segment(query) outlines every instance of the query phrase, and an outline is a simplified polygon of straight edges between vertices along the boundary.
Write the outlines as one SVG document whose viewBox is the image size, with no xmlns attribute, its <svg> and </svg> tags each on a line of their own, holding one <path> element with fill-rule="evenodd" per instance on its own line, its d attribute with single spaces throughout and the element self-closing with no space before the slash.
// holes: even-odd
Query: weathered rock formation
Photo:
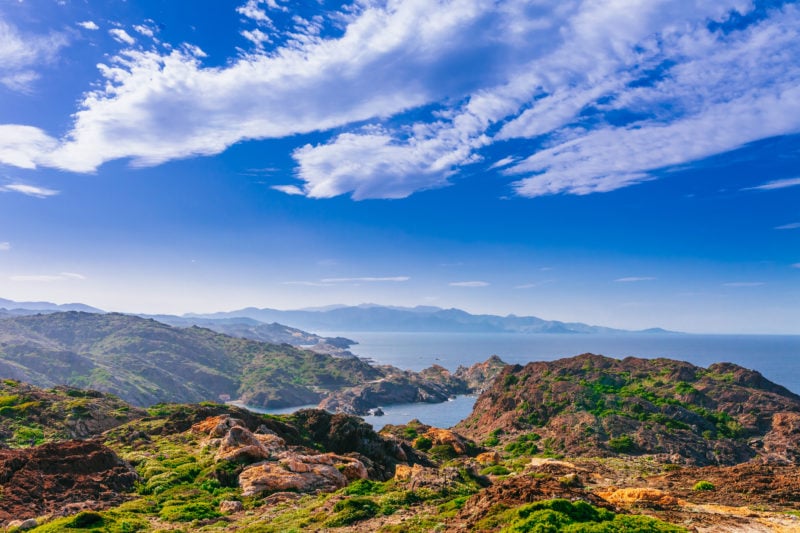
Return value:
<svg viewBox="0 0 800 533">
<path fill-rule="evenodd" d="M 441 403 L 456 395 L 480 392 L 490 385 L 495 376 L 506 366 L 497 356 L 492 356 L 486 362 L 473 364 L 470 368 L 460 367 L 454 374 L 438 364 L 418 372 L 404 371 L 388 366 L 376 367 L 383 373 L 383 377 L 364 384 L 339 390 L 331 393 L 322 400 L 318 407 L 329 411 L 366 416 L 372 410 L 380 406 L 409 403 Z"/>
<path fill-rule="evenodd" d="M 110 449 L 95 441 L 63 441 L 26 449 L 0 449 L 0 525 L 16 519 L 24 520 L 46 514 L 67 515 L 88 509 L 102 509 L 120 504 L 133 489 L 137 474 Z"/>
<path fill-rule="evenodd" d="M 661 461 L 700 465 L 736 464 L 755 459 L 776 463 L 795 463 L 800 455 L 800 397 L 766 379 L 757 372 L 727 363 L 715 364 L 706 369 L 674 360 L 628 358 L 620 360 L 585 353 L 572 358 L 507 367 L 495 380 L 491 388 L 480 396 L 471 415 L 457 426 L 458 431 L 480 442 L 495 439 L 507 444 L 524 441 L 529 450 L 569 456 L 610 456 L 622 454 L 648 454 Z"/>
</svg>

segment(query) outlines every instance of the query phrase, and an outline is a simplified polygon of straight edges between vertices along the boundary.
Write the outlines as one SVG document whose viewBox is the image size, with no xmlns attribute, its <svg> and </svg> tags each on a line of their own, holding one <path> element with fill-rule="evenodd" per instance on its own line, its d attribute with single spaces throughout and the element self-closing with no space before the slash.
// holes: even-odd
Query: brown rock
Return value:
<svg viewBox="0 0 800 533">
<path fill-rule="evenodd" d="M 229 500 L 222 500 L 219 505 L 219 509 L 220 513 L 227 514 L 238 512 L 243 510 L 244 506 L 241 501 Z"/>
<path fill-rule="evenodd" d="M 0 500 L 0 524 L 12 519 L 23 520 L 46 514 L 60 515 L 73 504 L 79 504 L 97 510 L 120 504 L 126 499 L 125 493 L 132 491 L 138 477 L 131 467 L 123 461 L 110 449 L 95 441 L 65 441 L 24 449 L 0 449 L 0 483 L 5 489 Z"/>
<path fill-rule="evenodd" d="M 494 465 L 500 463 L 502 459 L 501 455 L 495 451 L 480 453 L 476 458 L 477 462 L 482 465 Z"/>
<path fill-rule="evenodd" d="M 347 485 L 350 479 L 366 479 L 367 468 L 358 460 L 333 454 L 303 455 L 285 451 L 277 462 L 270 461 L 257 464 L 244 469 L 239 476 L 239 483 L 245 496 L 268 492 L 294 491 L 305 493 L 321 491 L 326 492 L 334 491 Z M 344 473 L 349 472 L 350 478 Z"/>
<path fill-rule="evenodd" d="M 450 445 L 458 455 L 466 455 L 468 450 L 467 449 L 466 442 L 464 438 L 450 430 L 431 427 L 424 435 L 432 441 L 433 446 L 446 445 Z"/>
<path fill-rule="evenodd" d="M 610 503 L 617 505 L 643 505 L 658 508 L 670 507 L 678 505 L 679 500 L 673 496 L 659 489 L 647 488 L 623 488 L 611 491 L 596 493 L 601 497 Z"/>
</svg>

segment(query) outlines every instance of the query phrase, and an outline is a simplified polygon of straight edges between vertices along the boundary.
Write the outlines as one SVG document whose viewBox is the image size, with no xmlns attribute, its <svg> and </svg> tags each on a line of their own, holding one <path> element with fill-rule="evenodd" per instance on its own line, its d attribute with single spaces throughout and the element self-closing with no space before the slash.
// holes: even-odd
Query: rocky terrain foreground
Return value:
<svg viewBox="0 0 800 533">
<path fill-rule="evenodd" d="M 312 409 L 281 416 L 260 415 L 225 404 L 161 404 L 144 410 L 128 409 L 101 394 L 73 389 L 41 390 L 7 379 L 2 394 L 16 397 L 0 415 L 15 428 L 0 456 L 0 524 L 7 529 L 42 532 L 219 531 L 262 532 L 320 531 L 397 532 L 462 531 L 507 532 L 525 531 L 640 532 L 677 531 L 800 531 L 800 468 L 798 462 L 800 398 L 751 371 L 726 363 L 705 369 L 672 360 L 611 359 L 588 354 L 558 361 L 507 367 L 478 400 L 471 416 L 451 431 L 413 421 L 376 432 L 358 417 Z M 53 410 L 63 409 L 63 420 L 74 416 L 65 398 L 89 399 L 91 406 L 79 412 L 84 440 L 69 440 L 71 424 L 58 424 Z M 39 429 L 33 441 L 22 438 Z"/>
</svg>

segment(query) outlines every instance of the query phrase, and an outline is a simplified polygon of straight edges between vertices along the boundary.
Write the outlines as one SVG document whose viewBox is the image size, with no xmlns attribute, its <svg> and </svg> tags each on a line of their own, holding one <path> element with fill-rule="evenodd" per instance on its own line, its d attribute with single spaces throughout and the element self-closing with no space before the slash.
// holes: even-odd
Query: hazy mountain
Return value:
<svg viewBox="0 0 800 533">
<path fill-rule="evenodd" d="M 340 337 L 324 337 L 295 328 L 276 323 L 267 323 L 247 317 L 217 318 L 209 318 L 168 315 L 137 315 L 146 318 L 151 318 L 160 322 L 179 327 L 199 326 L 227 335 L 278 344 L 286 343 L 295 346 L 313 347 L 316 351 L 334 352 L 346 349 L 358 342 Z"/>
<path fill-rule="evenodd" d="M 12 314 L 17 314 L 13 312 L 18 310 L 35 311 L 79 311 L 93 313 L 103 313 L 103 310 L 79 303 L 57 304 L 49 302 L 21 302 L 0 298 L 0 309 L 4 309 Z"/>
<path fill-rule="evenodd" d="M 629 331 L 584 324 L 545 320 L 534 316 L 520 316 L 474 315 L 459 309 L 445 309 L 428 306 L 420 306 L 412 308 L 390 307 L 370 304 L 356 306 L 309 310 L 291 310 L 285 311 L 267 308 L 260 309 L 252 307 L 228 312 L 185 316 L 217 319 L 236 317 L 245 317 L 265 322 L 277 322 L 289 324 L 295 327 L 318 331 L 382 331 L 405 332 L 488 332 L 539 333 L 578 333 L 587 334 L 628 332 Z M 665 330 L 655 329 L 644 332 L 663 332 Z"/>
</svg>

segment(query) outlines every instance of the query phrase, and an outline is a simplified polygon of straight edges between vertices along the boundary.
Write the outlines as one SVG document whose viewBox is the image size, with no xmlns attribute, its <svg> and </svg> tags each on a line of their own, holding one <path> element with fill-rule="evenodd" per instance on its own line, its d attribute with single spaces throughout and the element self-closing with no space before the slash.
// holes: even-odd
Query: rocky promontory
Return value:
<svg viewBox="0 0 800 533">
<path fill-rule="evenodd" d="M 492 386 L 479 397 L 472 414 L 458 425 L 459 430 L 480 442 L 506 442 L 553 455 L 591 456 L 647 455 L 663 462 L 699 465 L 731 465 L 753 460 L 782 464 L 795 464 L 800 456 L 800 396 L 766 379 L 759 373 L 726 362 L 704 368 L 674 360 L 628 358 L 621 360 L 590 354 L 584 354 L 572 358 L 510 366 L 498 375 Z"/>
<path fill-rule="evenodd" d="M 377 367 L 383 375 L 378 379 L 359 385 L 342 389 L 329 394 L 319 403 L 319 408 L 334 412 L 340 412 L 364 416 L 380 406 L 409 403 L 441 403 L 456 395 L 478 393 L 490 386 L 494 378 L 506 365 L 496 354 L 483 362 L 474 364 L 468 368 L 461 366 L 453 373 L 439 365 L 434 365 L 419 372 L 405 371 L 389 366 Z"/>
</svg>

